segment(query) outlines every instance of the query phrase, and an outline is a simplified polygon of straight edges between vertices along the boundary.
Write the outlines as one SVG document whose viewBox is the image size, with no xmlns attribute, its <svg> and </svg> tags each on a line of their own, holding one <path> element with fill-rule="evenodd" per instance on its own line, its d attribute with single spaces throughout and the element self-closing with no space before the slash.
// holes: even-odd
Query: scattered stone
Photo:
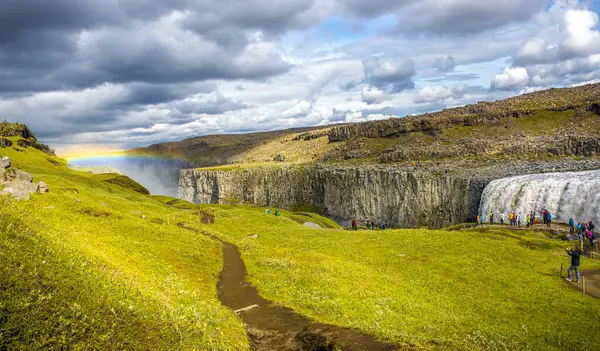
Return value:
<svg viewBox="0 0 600 351">
<path fill-rule="evenodd" d="M 11 147 L 12 147 L 13 143 L 12 141 L 4 138 L 0 138 L 0 148 Z"/>
<path fill-rule="evenodd" d="M 260 236 L 258 234 L 255 234 L 247 236 L 250 238 L 256 239 Z"/>
<path fill-rule="evenodd" d="M 6 156 L 5 156 L 0 159 L 0 170 L 3 170 L 11 167 L 11 159 Z"/>
<path fill-rule="evenodd" d="M 143 213 L 141 216 L 142 219 L 147 219 L 147 215 L 146 217 Z"/>
<path fill-rule="evenodd" d="M 234 311 L 234 313 L 237 313 L 249 311 L 252 309 L 260 307 L 258 305 L 254 304 L 255 305 L 251 305 L 247 307 L 239 309 Z"/>
<path fill-rule="evenodd" d="M 48 193 L 49 191 L 48 185 L 45 182 L 41 181 L 38 184 L 38 193 Z"/>
</svg>

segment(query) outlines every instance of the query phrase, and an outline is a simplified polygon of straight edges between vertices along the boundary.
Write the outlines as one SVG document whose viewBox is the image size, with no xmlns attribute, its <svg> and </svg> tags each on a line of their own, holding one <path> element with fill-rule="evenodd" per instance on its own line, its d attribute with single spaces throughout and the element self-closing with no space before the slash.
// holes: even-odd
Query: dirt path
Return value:
<svg viewBox="0 0 600 351">
<path fill-rule="evenodd" d="M 339 349 L 353 351 L 387 351 L 398 350 L 396 346 L 381 342 L 372 336 L 364 334 L 357 330 L 313 322 L 308 318 L 296 313 L 288 308 L 276 306 L 261 297 L 255 288 L 246 282 L 247 270 L 237 247 L 189 226 L 183 222 L 176 224 L 183 228 L 197 232 L 222 243 L 223 263 L 223 268 L 217 288 L 219 297 L 224 306 L 228 307 L 235 311 L 245 323 L 252 349 L 256 351 L 284 350 L 299 351 L 331 351 Z"/>
<path fill-rule="evenodd" d="M 235 311 L 255 305 L 259 306 L 238 313 L 246 325 L 253 350 L 334 350 L 336 345 L 344 350 L 396 350 L 394 346 L 377 341 L 374 337 L 363 334 L 356 330 L 348 329 L 335 326 L 316 323 L 305 317 L 294 312 L 290 309 L 273 305 L 268 301 L 259 296 L 255 288 L 245 282 L 246 276 L 246 269 L 238 250 L 234 245 L 222 242 L 223 250 L 224 266 L 218 286 L 219 297 L 223 304 Z"/>
<path fill-rule="evenodd" d="M 590 271 L 582 271 L 581 274 L 582 277 L 585 277 L 585 286 L 586 294 L 596 298 L 600 299 L 600 270 L 594 270 Z M 582 282 L 578 283 L 574 282 L 567 282 L 569 286 L 580 291 L 583 289 Z M 573 275 L 575 274 L 573 271 Z"/>
</svg>

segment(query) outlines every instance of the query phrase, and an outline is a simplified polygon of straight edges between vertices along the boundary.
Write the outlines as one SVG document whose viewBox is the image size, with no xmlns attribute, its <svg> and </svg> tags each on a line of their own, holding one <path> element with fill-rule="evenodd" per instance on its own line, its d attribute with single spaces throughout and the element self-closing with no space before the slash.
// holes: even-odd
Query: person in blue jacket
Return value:
<svg viewBox="0 0 600 351">
<path fill-rule="evenodd" d="M 573 218 L 570 218 L 569 220 L 570 234 L 572 235 L 574 234 L 575 224 Z"/>
<path fill-rule="evenodd" d="M 548 212 L 547 215 L 547 226 L 550 227 L 551 225 L 552 218 L 552 214 Z"/>
</svg>

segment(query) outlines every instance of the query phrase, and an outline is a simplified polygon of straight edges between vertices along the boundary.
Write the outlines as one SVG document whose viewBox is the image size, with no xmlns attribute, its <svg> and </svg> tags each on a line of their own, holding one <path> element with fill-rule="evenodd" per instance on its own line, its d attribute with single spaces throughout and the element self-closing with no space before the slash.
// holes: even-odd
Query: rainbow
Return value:
<svg viewBox="0 0 600 351">
<path fill-rule="evenodd" d="M 108 153 L 92 154 L 84 155 L 62 156 L 70 163 L 92 162 L 105 161 L 133 160 L 139 159 L 142 160 L 146 159 L 161 160 L 166 160 L 171 158 L 166 157 L 153 155 L 131 154 L 123 152 L 111 152 L 113 153 Z"/>
</svg>

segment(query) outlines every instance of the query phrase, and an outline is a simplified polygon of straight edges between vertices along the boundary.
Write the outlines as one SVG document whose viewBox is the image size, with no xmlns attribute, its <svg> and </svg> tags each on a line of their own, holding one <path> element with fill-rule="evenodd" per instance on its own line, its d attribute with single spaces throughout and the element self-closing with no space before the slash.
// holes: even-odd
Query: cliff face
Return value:
<svg viewBox="0 0 600 351">
<path fill-rule="evenodd" d="M 197 203 L 227 203 L 231 201 L 243 201 L 266 207 L 275 206 L 292 210 L 307 209 L 320 212 L 343 224 L 348 224 L 353 218 L 386 221 L 393 227 L 416 227 L 421 226 L 440 227 L 449 225 L 469 216 L 469 182 L 461 178 L 423 173 L 417 174 L 406 171 L 396 171 L 368 169 L 330 169 L 314 167 L 293 168 L 253 169 L 233 171 L 182 170 L 180 178 L 179 197 Z"/>
<path fill-rule="evenodd" d="M 308 210 L 323 213 L 343 225 L 348 225 L 353 218 L 386 221 L 393 227 L 424 227 L 439 228 L 474 220 L 484 188 L 491 180 L 522 174 L 586 170 L 600 168 L 600 161 L 568 161 L 516 164 L 512 167 L 500 166 L 469 170 L 459 173 L 428 169 L 373 168 L 363 167 L 358 169 L 346 168 L 302 167 L 262 168 L 228 170 L 181 170 L 178 197 L 196 203 L 251 203 L 264 207 L 275 206 L 291 210 Z"/>
</svg>

